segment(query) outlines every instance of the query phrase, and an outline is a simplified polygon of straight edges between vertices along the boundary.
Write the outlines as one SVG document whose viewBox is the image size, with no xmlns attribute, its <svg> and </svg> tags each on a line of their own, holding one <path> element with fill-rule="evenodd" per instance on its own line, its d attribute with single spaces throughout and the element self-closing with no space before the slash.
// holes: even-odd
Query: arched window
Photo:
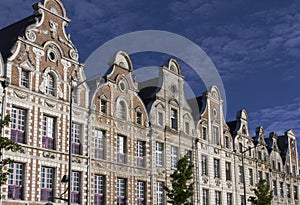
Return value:
<svg viewBox="0 0 300 205">
<path fill-rule="evenodd" d="M 54 78 L 51 74 L 47 74 L 46 79 L 46 94 L 49 95 L 54 96 L 55 94 L 55 83 Z"/>
<path fill-rule="evenodd" d="M 120 118 L 126 120 L 126 111 L 127 111 L 125 102 L 123 101 L 119 101 L 118 104 L 118 116 L 117 114 L 118 118 Z"/>
</svg>

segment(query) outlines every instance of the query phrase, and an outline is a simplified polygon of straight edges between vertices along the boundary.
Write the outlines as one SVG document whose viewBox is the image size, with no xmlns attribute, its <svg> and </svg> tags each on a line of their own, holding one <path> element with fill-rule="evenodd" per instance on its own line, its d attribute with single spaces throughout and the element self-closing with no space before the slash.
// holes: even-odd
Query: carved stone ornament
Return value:
<svg viewBox="0 0 300 205">
<path fill-rule="evenodd" d="M 222 181 L 218 178 L 215 178 L 215 182 L 217 186 L 220 186 L 221 182 Z"/>
<path fill-rule="evenodd" d="M 57 37 L 57 33 L 58 25 L 57 23 L 51 20 L 50 19 L 49 23 L 51 35 L 51 38 L 54 39 Z"/>
<path fill-rule="evenodd" d="M 231 157 L 231 154 L 227 152 L 226 153 L 226 157 Z"/>
<path fill-rule="evenodd" d="M 48 158 L 55 159 L 55 155 L 52 153 L 47 152 L 43 152 L 43 157 Z"/>
<path fill-rule="evenodd" d="M 31 65 L 32 66 L 36 65 L 35 64 L 34 60 L 30 52 L 28 44 L 27 46 L 26 44 L 25 48 L 20 54 L 17 58 L 20 62 L 24 57 L 27 53 L 27 60 Z"/>
<path fill-rule="evenodd" d="M 72 160 L 72 162 L 79 163 L 81 163 L 81 160 L 75 157 L 73 157 Z"/>
<path fill-rule="evenodd" d="M 14 92 L 15 96 L 21 99 L 24 99 L 28 97 L 29 96 L 25 93 L 20 91 L 15 90 Z"/>
<path fill-rule="evenodd" d="M 35 42 L 36 38 L 36 36 L 35 32 L 32 31 L 34 30 L 30 30 L 26 31 L 25 35 L 27 40 L 32 41 L 30 42 Z"/>
<path fill-rule="evenodd" d="M 214 151 L 215 154 L 219 154 L 219 149 L 217 148 L 215 148 Z"/>
<path fill-rule="evenodd" d="M 229 189 L 230 188 L 232 187 L 232 183 L 229 181 L 227 181 L 227 185 Z"/>
<path fill-rule="evenodd" d="M 52 108 L 56 106 L 56 102 L 48 100 L 45 100 L 45 104 L 49 107 L 53 107 Z"/>
<path fill-rule="evenodd" d="M 70 49 L 69 54 L 70 58 L 74 60 L 78 60 L 78 54 L 74 49 Z"/>
<path fill-rule="evenodd" d="M 203 176 L 202 179 L 203 183 L 207 184 L 208 182 L 208 177 L 207 176 Z"/>
</svg>

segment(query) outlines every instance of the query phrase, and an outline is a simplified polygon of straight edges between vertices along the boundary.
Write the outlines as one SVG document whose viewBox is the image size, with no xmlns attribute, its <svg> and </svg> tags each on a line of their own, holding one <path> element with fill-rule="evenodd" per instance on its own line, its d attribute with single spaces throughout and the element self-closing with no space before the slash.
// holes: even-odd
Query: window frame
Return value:
<svg viewBox="0 0 300 205">
<path fill-rule="evenodd" d="M 220 159 L 214 158 L 214 178 L 221 178 L 220 173 Z"/>
<path fill-rule="evenodd" d="M 94 157 L 97 159 L 105 159 L 105 139 L 106 131 L 98 129 L 95 129 L 94 134 L 95 132 L 94 143 Z"/>
<path fill-rule="evenodd" d="M 116 162 L 119 163 L 126 164 L 126 152 L 127 154 L 126 146 L 127 142 L 126 144 L 126 137 L 122 135 L 117 135 L 116 150 Z"/>
<path fill-rule="evenodd" d="M 146 157 L 146 143 L 145 141 L 137 140 L 136 143 L 136 163 L 137 167 L 145 167 L 146 165 L 145 161 Z"/>
<path fill-rule="evenodd" d="M 81 173 L 77 171 L 72 171 L 71 189 L 71 203 L 80 204 L 81 186 L 80 186 L 81 184 Z"/>
<path fill-rule="evenodd" d="M 51 116 L 45 115 L 43 115 L 42 118 L 42 146 L 43 148 L 55 150 L 55 144 L 56 136 L 55 138 L 56 132 L 55 128 L 56 126 L 56 118 Z"/>
<path fill-rule="evenodd" d="M 170 125 L 171 129 L 178 130 L 178 110 L 174 108 L 171 108 L 170 115 Z"/>
<path fill-rule="evenodd" d="M 164 182 L 158 181 L 157 182 L 157 187 L 156 191 L 157 195 L 157 205 L 164 205 Z"/>
<path fill-rule="evenodd" d="M 147 201 L 146 198 L 146 185 L 145 187 L 146 183 L 143 181 L 137 181 L 136 185 L 137 197 L 137 205 L 145 205 L 146 201 Z"/>
<path fill-rule="evenodd" d="M 105 203 L 105 176 L 103 175 L 95 175 L 94 178 L 94 205 L 104 205 Z"/>
<path fill-rule="evenodd" d="M 126 203 L 126 198 L 127 200 L 126 194 L 127 196 L 127 192 L 126 185 L 127 187 L 127 182 L 125 178 L 117 178 L 116 188 L 117 204 L 118 205 L 125 205 Z"/>
<path fill-rule="evenodd" d="M 46 78 L 45 90 L 45 94 L 49 96 L 55 96 L 55 92 L 56 90 L 55 86 L 56 82 L 55 81 L 55 76 L 54 78 L 53 74 L 49 73 L 47 73 Z"/>
<path fill-rule="evenodd" d="M 41 194 L 41 198 L 40 196 L 41 201 L 49 201 L 49 198 L 51 199 L 50 201 L 53 201 L 54 189 L 54 182 L 55 172 L 54 168 L 50 167 L 42 166 L 41 171 Z"/>
<path fill-rule="evenodd" d="M 13 200 L 23 200 L 24 198 L 23 193 L 25 176 L 24 178 L 25 166 L 25 164 L 17 162 L 15 162 L 10 164 L 9 163 L 9 167 L 12 171 L 8 177 L 7 183 L 8 185 L 8 199 Z"/>
<path fill-rule="evenodd" d="M 20 108 L 16 107 L 12 107 L 10 115 L 11 119 L 10 128 L 11 133 L 10 138 L 12 141 L 25 144 L 26 142 L 26 133 L 27 115 L 27 110 L 25 109 Z"/>
<path fill-rule="evenodd" d="M 164 144 L 160 142 L 156 142 L 156 166 L 164 166 Z"/>
<path fill-rule="evenodd" d="M 74 122 L 73 121 L 71 125 L 72 127 L 71 132 L 72 148 L 72 154 L 76 154 L 80 155 L 82 154 L 81 149 L 81 141 L 82 129 L 82 125 L 78 123 Z"/>
<path fill-rule="evenodd" d="M 171 146 L 170 160 L 171 164 L 171 168 L 174 168 L 174 170 L 177 166 L 177 164 L 179 156 L 179 151 L 178 147 L 174 146 Z"/>
<path fill-rule="evenodd" d="M 30 71 L 29 71 L 22 69 L 20 75 L 20 87 L 29 88 L 30 86 Z"/>
</svg>

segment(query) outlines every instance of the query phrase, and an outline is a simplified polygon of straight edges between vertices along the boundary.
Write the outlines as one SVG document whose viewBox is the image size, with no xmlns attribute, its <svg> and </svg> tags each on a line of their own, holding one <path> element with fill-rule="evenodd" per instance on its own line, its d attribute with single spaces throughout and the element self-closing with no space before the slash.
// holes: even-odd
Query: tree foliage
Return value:
<svg viewBox="0 0 300 205">
<path fill-rule="evenodd" d="M 273 197 L 273 191 L 271 191 L 269 186 L 264 179 L 260 179 L 259 183 L 257 184 L 255 189 L 254 190 L 255 197 L 253 196 L 249 197 L 249 201 L 256 205 L 271 205 Z"/>
<path fill-rule="evenodd" d="M 178 160 L 177 166 L 175 171 L 170 175 L 171 179 L 172 188 L 167 187 L 163 188 L 167 191 L 168 202 L 174 205 L 190 205 L 193 203 L 188 200 L 193 196 L 193 184 L 191 181 L 193 177 L 193 164 L 191 160 L 190 162 L 187 155 Z"/>
<path fill-rule="evenodd" d="M 8 177 L 11 172 L 11 170 L 7 169 L 7 165 L 8 165 L 14 161 L 9 158 L 7 158 L 3 159 L 3 152 L 4 150 L 16 151 L 22 151 L 20 145 L 5 137 L 2 137 L 2 132 L 4 127 L 9 125 L 10 119 L 9 115 L 8 115 L 3 119 L 4 120 L 0 119 L 0 160 L 1 158 L 0 165 L 0 186 L 6 183 Z"/>
</svg>

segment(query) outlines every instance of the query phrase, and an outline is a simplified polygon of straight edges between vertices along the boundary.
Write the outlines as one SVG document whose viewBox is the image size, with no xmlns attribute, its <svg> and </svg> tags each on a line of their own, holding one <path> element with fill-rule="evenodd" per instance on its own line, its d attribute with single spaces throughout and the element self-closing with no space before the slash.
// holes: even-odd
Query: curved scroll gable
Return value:
<svg viewBox="0 0 300 205">
<path fill-rule="evenodd" d="M 130 72 L 134 71 L 133 70 L 133 67 L 132 62 L 128 54 L 123 51 L 118 51 L 120 52 L 117 52 L 111 61 L 110 60 L 109 66 L 116 65 L 129 71 Z"/>
<path fill-rule="evenodd" d="M 177 60 L 173 59 L 170 59 L 167 64 L 167 68 L 172 72 L 178 75 L 181 75 L 181 69 L 179 63 L 178 64 Z"/>
</svg>

